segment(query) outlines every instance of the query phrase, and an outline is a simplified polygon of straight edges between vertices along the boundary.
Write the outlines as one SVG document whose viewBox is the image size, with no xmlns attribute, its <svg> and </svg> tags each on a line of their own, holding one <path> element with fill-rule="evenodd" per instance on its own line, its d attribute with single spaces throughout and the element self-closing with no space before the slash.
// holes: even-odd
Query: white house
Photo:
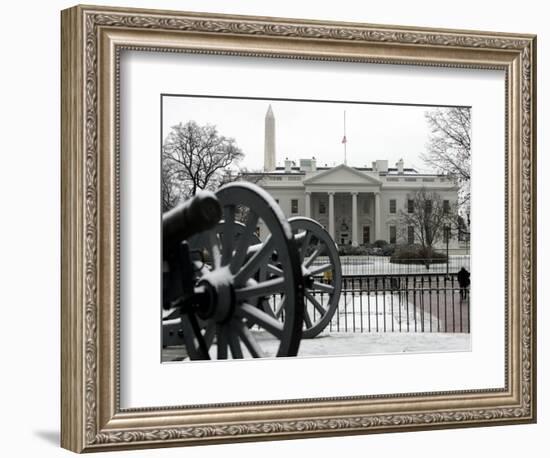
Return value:
<svg viewBox="0 0 550 458">
<path fill-rule="evenodd" d="M 402 159 L 393 167 L 388 167 L 388 160 L 375 160 L 370 167 L 354 167 L 343 164 L 333 167 L 318 167 L 315 158 L 300 159 L 298 165 L 288 159 L 284 161 L 284 167 L 276 167 L 275 134 L 275 118 L 270 105 L 266 115 L 265 132 L 264 173 L 254 173 L 254 179 L 275 198 L 287 217 L 300 216 L 312 217 L 324 226 L 338 244 L 350 244 L 356 246 L 380 240 L 385 240 L 391 243 L 402 242 L 414 243 L 414 235 L 411 228 L 398 227 L 397 216 L 400 211 L 412 212 L 411 194 L 424 187 L 428 192 L 437 192 L 445 205 L 453 209 L 457 200 L 457 187 L 446 175 L 422 174 L 411 168 L 405 168 Z M 450 248 L 458 248 L 456 237 L 449 241 Z M 260 237 L 263 229 L 260 225 Z"/>
</svg>

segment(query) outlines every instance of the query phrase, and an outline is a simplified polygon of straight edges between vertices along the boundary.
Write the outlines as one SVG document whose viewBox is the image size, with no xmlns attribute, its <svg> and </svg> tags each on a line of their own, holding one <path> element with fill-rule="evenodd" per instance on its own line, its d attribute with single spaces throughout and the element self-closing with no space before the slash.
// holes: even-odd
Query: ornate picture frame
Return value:
<svg viewBox="0 0 550 458">
<path fill-rule="evenodd" d="M 390 26 L 86 6 L 78 6 L 62 11 L 62 293 L 61 316 L 62 406 L 61 445 L 71 451 L 82 452 L 247 441 L 525 423 L 536 422 L 536 37 L 532 35 Z M 120 255 L 119 240 L 120 55 L 124 50 L 349 62 L 495 70 L 505 71 L 505 205 L 505 336 L 504 387 L 475 390 L 315 398 L 243 403 L 122 409 L 120 403 L 119 298 Z"/>
</svg>

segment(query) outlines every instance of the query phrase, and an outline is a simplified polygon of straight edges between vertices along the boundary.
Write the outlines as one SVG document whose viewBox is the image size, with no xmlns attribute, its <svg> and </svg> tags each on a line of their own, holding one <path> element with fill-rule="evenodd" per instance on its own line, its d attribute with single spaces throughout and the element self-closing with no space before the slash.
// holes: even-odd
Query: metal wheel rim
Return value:
<svg viewBox="0 0 550 458">
<path fill-rule="evenodd" d="M 304 318 L 302 334 L 302 338 L 314 338 L 328 326 L 338 308 L 341 291 L 341 264 L 336 245 L 328 232 L 315 220 L 305 217 L 295 217 L 288 220 L 295 236 L 301 232 L 305 232 L 302 242 L 306 243 L 314 237 L 322 243 L 324 249 L 313 257 L 305 257 L 308 248 L 297 242 L 302 270 L 306 275 L 309 270 L 317 275 L 324 273 L 323 264 L 317 269 L 311 269 L 311 265 L 317 257 L 322 255 L 327 257 L 329 262 L 324 265 L 330 265 L 330 269 L 325 269 L 332 272 L 332 285 L 319 284 L 318 280 L 311 286 L 304 284 Z M 280 319 L 277 308 L 264 307 L 265 311 Z M 328 301 L 320 303 L 316 296 L 321 292 L 328 294 Z"/>
</svg>

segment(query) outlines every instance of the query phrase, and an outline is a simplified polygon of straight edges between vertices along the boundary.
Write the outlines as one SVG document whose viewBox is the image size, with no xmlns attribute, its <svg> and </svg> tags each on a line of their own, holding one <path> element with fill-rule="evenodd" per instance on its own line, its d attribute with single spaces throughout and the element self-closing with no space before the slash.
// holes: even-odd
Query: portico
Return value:
<svg viewBox="0 0 550 458">
<path fill-rule="evenodd" d="M 368 231 L 363 228 L 363 238 L 360 243 L 368 243 L 381 237 L 380 230 L 380 181 L 373 177 L 343 164 L 336 167 L 317 174 L 303 181 L 305 188 L 305 216 L 314 218 L 326 226 L 330 234 L 338 243 L 346 244 L 350 242 L 354 247 L 360 244 L 359 227 L 367 227 Z M 365 233 L 370 239 L 371 233 L 374 237 L 373 240 L 365 240 Z M 351 215 L 351 221 L 347 221 L 348 216 Z"/>
</svg>

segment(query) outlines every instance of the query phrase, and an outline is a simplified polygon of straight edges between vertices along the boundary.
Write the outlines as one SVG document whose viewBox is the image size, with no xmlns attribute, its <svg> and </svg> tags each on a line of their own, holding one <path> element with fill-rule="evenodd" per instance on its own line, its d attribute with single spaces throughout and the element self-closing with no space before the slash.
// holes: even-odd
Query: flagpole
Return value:
<svg viewBox="0 0 550 458">
<path fill-rule="evenodd" d="M 344 165 L 347 165 L 347 146 L 346 127 L 346 112 L 344 109 Z"/>
</svg>

